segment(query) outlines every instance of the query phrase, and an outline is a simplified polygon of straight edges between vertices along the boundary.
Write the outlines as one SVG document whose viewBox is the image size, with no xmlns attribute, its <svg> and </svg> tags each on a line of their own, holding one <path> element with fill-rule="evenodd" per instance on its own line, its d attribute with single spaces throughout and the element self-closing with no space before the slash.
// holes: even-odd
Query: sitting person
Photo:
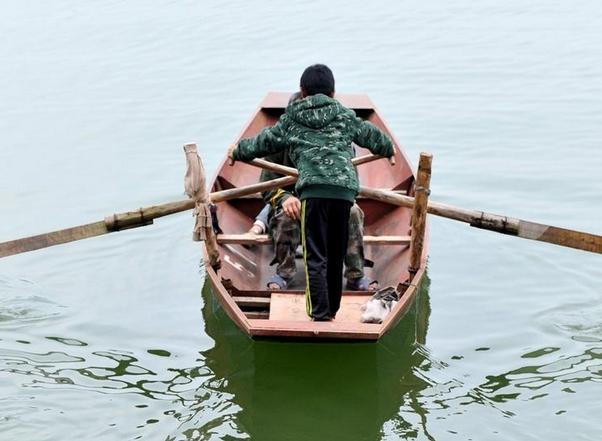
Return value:
<svg viewBox="0 0 602 441">
<path fill-rule="evenodd" d="M 260 234 L 269 233 L 274 245 L 275 255 L 271 263 L 276 265 L 276 273 L 269 279 L 268 288 L 273 290 L 286 289 L 297 271 L 295 258 L 300 241 L 300 226 L 298 208 L 298 198 L 291 193 L 284 191 L 274 210 L 268 202 L 256 217 L 254 223 L 248 232 L 252 234 Z M 351 209 L 349 223 L 349 236 L 347 249 L 345 257 L 345 269 L 344 276 L 347 280 L 346 289 L 356 291 L 377 290 L 379 286 L 378 281 L 369 279 L 364 276 L 365 261 L 363 243 L 363 233 L 364 213 L 358 205 L 354 204 Z M 272 172 L 264 172 L 261 178 L 262 182 L 279 176 Z M 269 201 L 278 190 L 264 192 L 264 199 Z M 292 198 L 288 204 L 283 203 Z"/>
</svg>

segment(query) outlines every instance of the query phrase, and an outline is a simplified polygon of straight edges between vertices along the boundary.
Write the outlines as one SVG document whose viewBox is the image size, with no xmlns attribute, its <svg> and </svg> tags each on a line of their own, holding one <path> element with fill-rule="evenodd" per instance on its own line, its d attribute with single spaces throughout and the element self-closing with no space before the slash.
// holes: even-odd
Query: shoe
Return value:
<svg viewBox="0 0 602 441">
<path fill-rule="evenodd" d="M 263 234 L 264 230 L 260 225 L 256 224 L 255 224 L 248 230 L 248 234 L 258 235 Z"/>
<path fill-rule="evenodd" d="M 354 279 L 347 279 L 346 288 L 347 290 L 356 291 L 374 291 L 378 290 L 379 285 L 377 280 L 372 280 L 365 277 Z"/>
<path fill-rule="evenodd" d="M 325 322 L 332 321 L 335 319 L 332 317 L 328 317 L 317 319 L 313 317 L 312 316 L 311 321 L 320 322 Z"/>
<path fill-rule="evenodd" d="M 289 282 L 285 279 L 277 274 L 274 274 L 268 281 L 267 283 L 268 289 L 275 289 L 273 288 L 269 288 L 269 284 L 274 284 L 278 286 L 278 288 L 274 290 L 283 290 L 287 288 Z"/>
</svg>

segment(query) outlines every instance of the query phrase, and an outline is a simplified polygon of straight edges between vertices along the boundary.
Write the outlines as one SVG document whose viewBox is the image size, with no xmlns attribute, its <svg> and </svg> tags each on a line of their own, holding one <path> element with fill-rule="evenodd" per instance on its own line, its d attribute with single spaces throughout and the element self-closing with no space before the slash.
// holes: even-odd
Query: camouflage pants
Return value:
<svg viewBox="0 0 602 441">
<path fill-rule="evenodd" d="M 297 270 L 295 259 L 296 251 L 301 242 L 300 221 L 289 218 L 279 206 L 275 213 L 271 218 L 269 224 L 269 232 L 273 242 L 275 254 L 271 264 L 277 264 L 276 273 L 283 278 L 289 280 L 294 276 Z M 349 221 L 349 234 L 347 252 L 345 259 L 345 278 L 352 279 L 364 277 L 364 261 L 363 234 L 364 214 L 357 204 L 354 204 L 351 209 Z"/>
</svg>

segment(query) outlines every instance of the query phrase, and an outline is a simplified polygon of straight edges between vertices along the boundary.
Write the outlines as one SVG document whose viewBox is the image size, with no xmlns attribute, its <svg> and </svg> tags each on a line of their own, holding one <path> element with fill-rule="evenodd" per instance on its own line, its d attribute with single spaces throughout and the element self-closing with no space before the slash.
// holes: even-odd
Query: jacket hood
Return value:
<svg viewBox="0 0 602 441">
<path fill-rule="evenodd" d="M 343 108 L 338 101 L 323 94 L 317 94 L 295 101 L 288 106 L 286 112 L 293 120 L 302 125 L 314 129 L 320 129 L 326 126 L 332 122 L 338 114 L 342 112 Z"/>
</svg>

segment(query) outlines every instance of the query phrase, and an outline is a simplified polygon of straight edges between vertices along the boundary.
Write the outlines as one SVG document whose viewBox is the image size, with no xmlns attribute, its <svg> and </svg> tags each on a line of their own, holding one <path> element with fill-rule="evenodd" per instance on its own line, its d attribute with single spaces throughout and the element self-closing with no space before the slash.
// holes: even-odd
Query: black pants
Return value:
<svg viewBox="0 0 602 441">
<path fill-rule="evenodd" d="M 302 201 L 302 241 L 306 271 L 306 306 L 308 315 L 315 320 L 327 320 L 334 317 L 340 306 L 342 291 L 342 285 L 343 265 L 347 247 L 348 237 L 349 216 L 352 203 L 344 200 L 313 198 Z"/>
</svg>

